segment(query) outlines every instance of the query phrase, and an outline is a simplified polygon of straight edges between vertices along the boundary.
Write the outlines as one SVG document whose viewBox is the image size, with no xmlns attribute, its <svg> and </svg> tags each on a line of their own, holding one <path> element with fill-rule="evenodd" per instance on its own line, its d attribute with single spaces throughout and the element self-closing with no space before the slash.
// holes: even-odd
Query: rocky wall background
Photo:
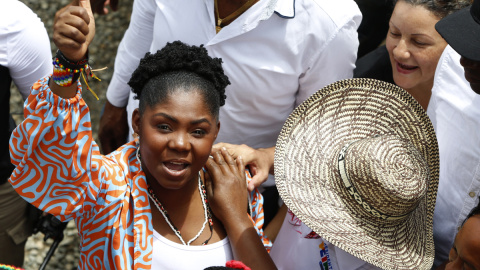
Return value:
<svg viewBox="0 0 480 270">
<path fill-rule="evenodd" d="M 115 12 L 110 12 L 106 15 L 95 15 L 96 23 L 96 35 L 89 49 L 91 64 L 94 69 L 101 68 L 107 66 L 107 70 L 95 73 L 103 81 L 99 82 L 95 80 L 89 84 L 96 93 L 100 99 L 99 101 L 87 90 L 83 91 L 83 96 L 90 108 L 94 138 L 97 142 L 97 134 L 100 114 L 106 99 L 105 95 L 107 87 L 112 77 L 115 57 L 118 46 L 129 23 L 133 0 L 119 0 L 119 9 Z M 65 238 L 60 244 L 50 261 L 47 265 L 46 269 L 65 269 L 69 270 L 77 268 L 79 254 L 78 249 L 79 243 L 75 224 L 71 221 L 64 232 Z M 70 2 L 69 0 L 20 0 L 30 8 L 40 17 L 44 24 L 51 39 L 53 33 L 53 24 L 55 12 Z M 26 247 L 25 260 L 23 268 L 28 269 L 38 269 L 42 262 L 52 243 L 51 239 L 46 242 L 43 241 L 44 236 L 41 232 L 29 237 Z M 23 120 L 23 101 L 15 86 L 12 86 L 11 93 L 11 110 L 17 124 Z M 52 55 L 54 55 L 56 48 L 52 41 Z"/>
</svg>

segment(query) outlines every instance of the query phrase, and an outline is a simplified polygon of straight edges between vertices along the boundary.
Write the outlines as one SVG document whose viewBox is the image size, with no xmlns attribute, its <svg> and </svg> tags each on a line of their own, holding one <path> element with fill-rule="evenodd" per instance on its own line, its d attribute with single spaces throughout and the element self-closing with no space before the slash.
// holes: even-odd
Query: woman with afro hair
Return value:
<svg viewBox="0 0 480 270">
<path fill-rule="evenodd" d="M 11 158 L 16 167 L 9 180 L 18 193 L 31 204 L 54 215 L 62 221 L 75 220 L 80 236 L 80 253 L 79 269 L 202 269 L 215 265 L 222 265 L 231 260 L 240 260 L 253 269 L 276 269 L 267 252 L 270 242 L 264 236 L 261 228 L 263 222 L 262 199 L 257 191 L 247 192 L 245 167 L 241 158 L 234 159 L 223 149 L 211 151 L 220 127 L 219 109 L 225 102 L 225 87 L 230 83 L 223 71 L 220 59 L 209 57 L 205 48 L 187 45 L 180 42 L 170 43 L 155 54 L 146 54 L 129 82 L 141 105 L 133 114 L 132 119 L 135 140 L 106 156 L 101 155 L 97 144 L 93 141 L 88 108 L 81 96 L 83 88 L 77 80 L 82 69 L 89 71 L 87 49 L 94 35 L 95 27 L 89 1 L 79 0 L 79 6 L 73 5 L 58 13 L 54 29 L 54 41 L 58 48 L 53 74 L 36 82 L 25 105 L 25 121 L 14 131 L 10 143 Z"/>
</svg>

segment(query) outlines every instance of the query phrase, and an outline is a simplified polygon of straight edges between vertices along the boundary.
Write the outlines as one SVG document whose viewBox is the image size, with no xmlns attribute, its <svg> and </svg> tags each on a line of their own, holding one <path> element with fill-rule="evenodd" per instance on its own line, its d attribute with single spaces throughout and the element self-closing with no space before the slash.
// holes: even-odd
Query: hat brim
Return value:
<svg viewBox="0 0 480 270">
<path fill-rule="evenodd" d="M 275 174 L 276 184 L 280 195 L 290 210 L 309 227 L 323 238 L 353 255 L 376 266 L 386 269 L 430 269 L 433 263 L 434 251 L 432 221 L 438 185 L 439 163 L 437 142 L 432 124 L 421 106 L 404 90 L 392 84 L 372 79 L 350 79 L 337 82 L 318 91 L 294 110 L 285 123 L 276 144 L 275 157 Z M 429 168 L 429 178 L 427 194 L 408 218 L 400 221 L 382 221 L 354 211 L 340 185 L 341 180 L 337 168 L 333 165 L 341 148 L 349 143 L 379 134 L 395 134 L 410 141 L 423 156 Z"/>
<path fill-rule="evenodd" d="M 474 61 L 480 61 L 480 24 L 475 21 L 470 12 L 471 7 L 467 7 L 444 18 L 436 23 L 435 27 L 437 31 L 457 53 L 464 57 Z"/>
</svg>

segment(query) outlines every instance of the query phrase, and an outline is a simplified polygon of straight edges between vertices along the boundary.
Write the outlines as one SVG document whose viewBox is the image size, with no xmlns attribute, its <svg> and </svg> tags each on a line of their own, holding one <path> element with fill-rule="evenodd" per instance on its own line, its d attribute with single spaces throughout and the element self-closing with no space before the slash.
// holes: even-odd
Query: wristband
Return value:
<svg viewBox="0 0 480 270">
<path fill-rule="evenodd" d="M 88 82 L 88 76 L 93 77 L 100 81 L 98 77 L 94 75 L 92 70 L 88 62 L 88 52 L 86 58 L 75 62 L 68 60 L 59 49 L 57 52 L 53 62 L 54 69 L 52 78 L 55 83 L 60 86 L 65 87 L 70 86 L 75 83 L 81 75 L 87 87 L 97 99 L 99 99 L 93 90 L 89 87 Z"/>
</svg>

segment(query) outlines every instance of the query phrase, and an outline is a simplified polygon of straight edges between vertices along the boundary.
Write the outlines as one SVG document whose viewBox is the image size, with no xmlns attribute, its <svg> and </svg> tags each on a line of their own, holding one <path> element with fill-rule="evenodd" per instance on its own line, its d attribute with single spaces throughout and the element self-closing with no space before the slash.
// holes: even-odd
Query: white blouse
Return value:
<svg viewBox="0 0 480 270">
<path fill-rule="evenodd" d="M 194 245 L 188 246 L 170 241 L 154 230 L 153 233 L 153 247 L 152 270 L 169 270 L 167 269 L 178 270 L 184 269 L 193 270 L 197 269 L 202 270 L 211 266 L 225 266 L 226 262 L 234 259 L 228 237 L 226 237 L 222 240 L 211 244 L 198 246 L 199 245 Z"/>
</svg>

